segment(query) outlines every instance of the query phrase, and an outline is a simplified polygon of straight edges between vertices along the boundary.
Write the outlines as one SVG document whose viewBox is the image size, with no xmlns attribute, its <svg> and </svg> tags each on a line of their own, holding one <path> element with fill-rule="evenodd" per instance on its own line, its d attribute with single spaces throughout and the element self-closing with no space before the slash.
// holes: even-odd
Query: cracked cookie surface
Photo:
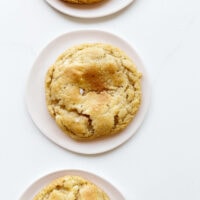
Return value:
<svg viewBox="0 0 200 200">
<path fill-rule="evenodd" d="M 46 95 L 46 99 L 48 110 L 60 128 L 71 137 L 78 140 L 89 140 L 103 136 L 107 136 L 115 134 L 127 127 L 136 114 L 141 104 L 141 74 L 136 68 L 131 59 L 127 57 L 125 53 L 119 49 L 110 45 L 101 43 L 89 43 L 72 47 L 65 51 L 49 69 L 47 73 L 45 83 Z"/>
<path fill-rule="evenodd" d="M 80 4 L 87 4 L 96 3 L 104 0 L 63 0 L 63 1 L 71 3 Z"/>
<path fill-rule="evenodd" d="M 64 176 L 53 181 L 48 185 L 41 190 L 34 198 L 33 200 L 109 200 L 109 198 L 106 193 L 97 186 L 89 181 L 79 176 Z"/>
</svg>

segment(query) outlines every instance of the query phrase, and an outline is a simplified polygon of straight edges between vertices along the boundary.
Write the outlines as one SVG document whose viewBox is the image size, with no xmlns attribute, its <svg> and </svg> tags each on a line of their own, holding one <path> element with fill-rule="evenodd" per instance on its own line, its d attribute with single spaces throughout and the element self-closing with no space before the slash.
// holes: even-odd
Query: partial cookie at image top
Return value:
<svg viewBox="0 0 200 200">
<path fill-rule="evenodd" d="M 89 4 L 96 3 L 104 0 L 61 0 L 69 3 L 82 4 Z"/>
</svg>

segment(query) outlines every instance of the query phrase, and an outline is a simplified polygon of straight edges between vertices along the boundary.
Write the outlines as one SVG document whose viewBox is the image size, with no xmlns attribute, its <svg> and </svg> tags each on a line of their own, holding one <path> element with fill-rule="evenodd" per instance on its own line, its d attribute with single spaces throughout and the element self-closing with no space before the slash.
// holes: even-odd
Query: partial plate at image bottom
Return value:
<svg viewBox="0 0 200 200">
<path fill-rule="evenodd" d="M 93 183 L 100 188 L 109 196 L 110 200 L 125 200 L 125 198 L 123 196 L 111 183 L 104 179 L 92 173 L 80 170 L 76 170 L 71 169 L 67 170 L 63 170 L 50 173 L 40 178 L 30 185 L 25 191 L 19 199 L 20 200 L 33 200 L 33 199 L 38 192 L 39 192 L 46 186 L 54 180 L 64 176 L 79 176 Z"/>
</svg>

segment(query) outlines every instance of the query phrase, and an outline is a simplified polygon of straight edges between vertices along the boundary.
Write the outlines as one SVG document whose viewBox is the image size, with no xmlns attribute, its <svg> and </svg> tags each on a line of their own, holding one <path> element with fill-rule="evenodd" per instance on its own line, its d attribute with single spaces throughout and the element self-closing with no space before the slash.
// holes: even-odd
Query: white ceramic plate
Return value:
<svg viewBox="0 0 200 200">
<path fill-rule="evenodd" d="M 123 9 L 132 3 L 135 0 L 106 0 L 102 2 L 93 4 L 91 5 L 83 5 L 73 4 L 67 3 L 61 0 L 46 0 L 49 5 L 59 11 L 65 14 L 76 17 L 83 18 L 94 18 L 101 17 L 116 13 L 117 12 Z"/>
<path fill-rule="evenodd" d="M 26 102 L 28 110 L 34 122 L 44 135 L 58 145 L 64 148 L 74 152 L 85 154 L 95 154 L 105 152 L 115 148 L 122 144 L 132 137 L 142 123 L 148 108 L 150 97 L 150 90 L 148 78 L 142 62 L 134 49 L 125 41 L 119 37 L 113 34 L 106 32 L 98 30 L 79 30 L 63 34 L 52 41 L 45 47 L 36 59 L 35 63 L 33 65 L 27 85 L 26 96 Z M 45 99 L 45 93 L 44 82 L 46 73 L 49 67 L 54 63 L 58 56 L 62 53 L 68 48 L 74 45 L 82 43 L 87 43 L 89 42 L 97 42 L 108 43 L 120 48 L 128 55 L 132 58 L 139 70 L 143 73 L 142 86 L 143 95 L 142 96 L 142 103 L 139 111 L 134 119 L 126 129 L 119 134 L 106 138 L 92 141 L 84 142 L 75 141 L 66 135 L 61 130 L 56 124 L 54 120 L 50 115 L 47 110 Z"/>
<path fill-rule="evenodd" d="M 125 200 L 125 199 L 121 193 L 112 185 L 107 181 L 100 177 L 96 175 L 85 171 L 77 170 L 61 170 L 63 171 L 59 171 L 51 173 L 45 176 L 44 176 L 36 181 L 29 187 L 26 190 L 19 199 L 20 200 L 32 200 L 37 193 L 45 186 L 47 185 L 52 181 L 60 177 L 67 175 L 77 175 L 82 177 L 92 182 L 99 187 L 106 193 L 107 193 L 111 200 Z"/>
</svg>

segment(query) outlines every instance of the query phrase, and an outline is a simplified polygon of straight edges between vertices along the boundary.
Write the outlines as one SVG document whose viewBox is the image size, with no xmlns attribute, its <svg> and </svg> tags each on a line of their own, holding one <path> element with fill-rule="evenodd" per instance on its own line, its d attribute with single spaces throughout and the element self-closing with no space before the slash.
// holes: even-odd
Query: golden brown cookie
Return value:
<svg viewBox="0 0 200 200">
<path fill-rule="evenodd" d="M 82 177 L 76 176 L 64 176 L 53 181 L 48 185 L 41 190 L 34 198 L 33 200 L 109 200 L 109 198 L 105 192 L 103 191 L 97 186 L 87 180 L 83 179 Z"/>
<path fill-rule="evenodd" d="M 63 0 L 63 1 L 71 3 L 80 4 L 87 4 L 96 3 L 104 0 Z"/>
<path fill-rule="evenodd" d="M 117 48 L 107 44 L 97 43 L 93 43 L 89 44 L 83 44 L 70 48 L 63 53 L 49 69 L 46 76 L 45 86 L 46 92 L 46 99 L 48 110 L 60 128 L 67 134 L 73 138 L 79 140 L 88 140 L 103 136 L 107 136 L 115 134 L 127 127 L 136 114 L 141 104 L 141 73 L 138 72 L 133 62 L 124 52 Z"/>
</svg>

